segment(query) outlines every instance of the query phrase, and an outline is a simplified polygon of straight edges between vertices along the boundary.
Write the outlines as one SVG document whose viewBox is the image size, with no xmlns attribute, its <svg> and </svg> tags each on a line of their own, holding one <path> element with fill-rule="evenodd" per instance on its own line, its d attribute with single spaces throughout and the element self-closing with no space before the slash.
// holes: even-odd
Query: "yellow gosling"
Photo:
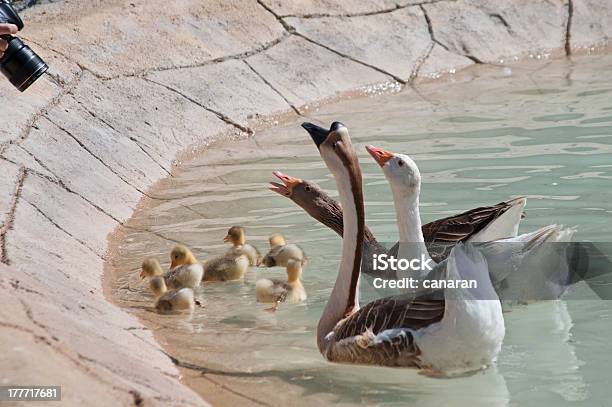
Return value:
<svg viewBox="0 0 612 407">
<path fill-rule="evenodd" d="M 225 254 L 226 257 L 237 257 L 241 255 L 246 255 L 249 261 L 249 266 L 258 266 L 261 262 L 261 255 L 257 248 L 250 244 L 246 243 L 246 232 L 244 227 L 238 226 L 231 226 L 223 240 L 232 244 L 232 246 Z"/>
<path fill-rule="evenodd" d="M 189 248 L 183 245 L 178 245 L 171 251 L 171 265 L 169 270 L 165 277 L 165 281 L 170 289 L 190 288 L 193 289 L 200 285 L 204 272 L 203 266 L 198 261 L 192 253 Z"/>
<path fill-rule="evenodd" d="M 269 237 L 270 248 L 269 252 L 264 257 L 261 264 L 266 267 L 287 267 L 290 260 L 298 260 L 303 266 L 306 262 L 306 257 L 303 250 L 296 244 L 287 243 L 284 237 L 281 233 L 275 233 Z"/>
<path fill-rule="evenodd" d="M 307 297 L 306 292 L 301 282 L 302 270 L 302 263 L 297 260 L 290 260 L 287 265 L 286 269 L 287 275 L 287 282 L 275 279 L 261 279 L 256 282 L 256 297 L 258 302 L 267 303 L 274 303 L 273 311 L 277 309 L 278 305 L 282 302 L 295 303 L 303 302 Z"/>
</svg>

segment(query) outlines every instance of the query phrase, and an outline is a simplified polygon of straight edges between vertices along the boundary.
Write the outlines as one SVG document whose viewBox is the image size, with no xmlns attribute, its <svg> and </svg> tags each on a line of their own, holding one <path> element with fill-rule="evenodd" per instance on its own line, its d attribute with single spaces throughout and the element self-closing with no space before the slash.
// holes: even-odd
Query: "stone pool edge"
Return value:
<svg viewBox="0 0 612 407">
<path fill-rule="evenodd" d="M 162 41 L 168 36 L 182 44 L 200 44 L 195 33 L 168 30 L 164 2 L 112 2 L 94 8 L 95 1 L 83 0 L 78 6 L 61 2 L 38 6 L 21 14 L 27 24 L 23 37 L 51 64 L 53 79 L 36 85 L 24 95 L 17 95 L 4 81 L 0 81 L 0 103 L 4 107 L 0 140 L 0 293 L 5 299 L 0 310 L 0 342 L 8 352 L 0 357 L 3 368 L 0 380 L 10 378 L 13 384 L 62 384 L 66 403 L 84 405 L 202 405 L 206 402 L 179 381 L 179 372 L 150 333 L 137 318 L 107 300 L 101 283 L 108 254 L 108 235 L 116 231 L 148 196 L 152 184 L 172 175 L 174 160 L 219 137 L 242 137 L 261 126 L 273 126 L 278 114 L 306 114 L 315 103 L 351 93 L 370 84 L 402 82 L 418 90 L 418 80 L 429 78 L 437 72 L 446 72 L 514 56 L 549 53 L 555 56 L 589 51 L 591 45 L 602 47 L 608 40 L 612 24 L 601 10 L 611 6 L 610 1 L 551 1 L 546 7 L 516 0 L 498 6 L 488 1 L 477 7 L 463 1 L 398 2 L 399 6 L 388 10 L 381 1 L 372 2 L 367 10 L 319 10 L 316 1 L 305 11 L 291 1 L 216 2 L 206 5 L 206 15 L 240 28 L 234 33 L 209 21 L 199 21 L 201 30 L 217 41 L 204 50 L 169 49 L 161 55 L 146 42 L 130 42 L 130 35 Z M 482 16 L 478 27 L 470 27 L 467 21 L 450 17 L 476 13 Z M 406 30 L 414 34 L 406 46 L 391 40 Z M 139 24 L 129 30 L 110 17 L 116 15 Z M 534 20 L 556 27 L 544 36 Z M 350 32 L 370 32 L 371 36 L 339 36 Z M 373 40 L 378 49 L 367 46 Z"/>
</svg>

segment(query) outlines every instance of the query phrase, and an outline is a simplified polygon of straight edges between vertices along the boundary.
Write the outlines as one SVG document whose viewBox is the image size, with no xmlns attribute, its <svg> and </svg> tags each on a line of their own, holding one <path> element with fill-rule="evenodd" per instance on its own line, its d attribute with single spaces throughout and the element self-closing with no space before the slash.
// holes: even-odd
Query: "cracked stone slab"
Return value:
<svg viewBox="0 0 612 407">
<path fill-rule="evenodd" d="M 262 53 L 248 58 L 248 63 L 252 66 L 264 77 L 294 106 L 299 107 L 315 101 L 333 97 L 345 92 L 353 91 L 368 84 L 387 82 L 390 77 L 375 70 L 338 55 L 295 35 L 278 45 Z"/>
<path fill-rule="evenodd" d="M 572 19 L 570 33 L 570 43 L 572 51 L 578 51 L 595 46 L 602 46 L 609 45 L 612 38 L 612 2 L 608 0 L 572 0 L 573 8 Z"/>
<path fill-rule="evenodd" d="M 411 78 L 429 50 L 432 43 L 425 18 L 420 8 L 416 7 L 411 7 L 388 13 L 346 18 L 286 18 L 286 22 L 294 27 L 298 32 L 315 41 L 358 60 L 377 67 L 406 81 Z"/>
<path fill-rule="evenodd" d="M 49 385 L 59 385 L 65 390 L 61 401 L 71 405 L 130 405 L 134 403 L 134 395 L 130 392 L 137 392 L 146 405 L 205 405 L 191 390 L 176 385 L 179 373 L 167 357 L 161 352 L 150 331 L 139 331 L 138 335 L 133 335 L 129 328 L 139 327 L 135 317 L 125 314 L 106 301 L 100 291 L 82 293 L 78 296 L 66 295 L 66 291 L 49 289 L 46 282 L 47 276 L 41 275 L 40 271 L 27 266 L 22 270 L 0 264 L 0 294 L 4 300 L 0 315 L 0 342 L 7 351 L 0 354 L 0 363 L 3 367 L 0 377 L 1 383 L 37 383 Z M 39 224 L 40 232 L 46 232 L 51 226 L 43 221 Z M 64 283 L 85 291 L 75 279 Z M 97 270 L 82 268 L 82 274 L 97 274 Z M 87 392 L 66 390 L 87 387 Z M 73 248 L 69 243 L 63 250 L 70 253 Z M 38 281 L 27 273 L 38 275 Z M 153 366 L 153 370 L 146 369 L 146 365 Z M 55 372 L 50 380 L 48 372 Z"/>
<path fill-rule="evenodd" d="M 516 0 L 509 2 L 500 2 L 492 0 L 480 1 L 477 5 L 467 0 L 453 2 L 441 2 L 423 5 L 431 21 L 434 37 L 450 51 L 459 55 L 469 55 L 483 62 L 498 63 L 502 60 L 506 61 L 511 57 L 523 57 L 529 55 L 548 54 L 555 49 L 560 56 L 565 44 L 565 27 L 567 16 L 567 6 L 564 0 L 553 0 L 545 2 L 534 2 L 527 0 Z"/>
<path fill-rule="evenodd" d="M 39 47 L 34 44 L 29 44 L 49 65 L 49 72 L 58 77 L 62 83 L 59 83 L 48 75 L 44 75 L 28 88 L 26 92 L 22 93 L 15 89 L 4 77 L 0 75 L 0 104 L 3 108 L 0 119 L 2 127 L 0 133 L 0 152 L 2 145 L 20 137 L 28 132 L 33 120 L 41 109 L 45 108 L 63 93 L 65 86 L 74 80 L 80 73 L 78 67 L 57 54 Z"/>
<path fill-rule="evenodd" d="M 242 61 L 236 60 L 230 60 L 217 64 L 194 68 L 188 68 L 175 71 L 155 72 L 148 75 L 150 80 L 164 85 L 176 90 L 206 107 L 222 113 L 235 122 L 243 126 L 248 126 L 251 119 L 258 115 L 267 116 L 287 111 L 291 108 L 282 98 Z"/>
<path fill-rule="evenodd" d="M 11 203 L 13 199 L 15 188 L 19 173 L 19 167 L 9 162 L 0 159 L 0 229 L 5 225 L 7 215 L 11 212 Z"/>
<path fill-rule="evenodd" d="M 429 55 L 420 68 L 418 72 L 418 77 L 424 78 L 435 79 L 443 75 L 450 73 L 454 73 L 458 71 L 474 64 L 474 62 L 468 58 L 452 53 L 448 51 L 438 44 L 435 43 Z"/>
<path fill-rule="evenodd" d="M 67 96 L 54 108 L 45 115 L 47 119 L 64 130 L 107 166 L 118 176 L 141 191 L 145 191 L 149 186 L 167 174 L 166 170 L 156 163 L 146 152 L 142 150 L 136 142 L 118 132 L 104 122 L 93 117 L 71 96 Z"/>
<path fill-rule="evenodd" d="M 374 0 L 370 1 L 354 0 L 335 1 L 331 0 L 262 0 L 263 5 L 264 4 L 278 15 L 283 16 L 291 16 L 318 15 L 322 16 L 339 15 L 348 15 L 368 13 L 377 13 L 384 12 L 419 2 L 415 0 Z"/>
<path fill-rule="evenodd" d="M 106 252 L 107 235 L 119 224 L 92 206 L 77 195 L 69 192 L 56 184 L 36 175 L 29 174 L 24 183 L 22 190 L 21 198 L 25 200 L 40 210 L 56 224 L 88 248 L 95 252 L 98 256 L 103 257 Z M 76 213 L 79 213 L 79 217 L 72 216 Z"/>
<path fill-rule="evenodd" d="M 19 329 L 11 328 L 2 328 L 0 332 L 0 341 L 6 351 L 0 353 L 0 363 L 3 367 L 0 377 L 0 381 L 8 383 L 39 383 L 43 385 L 56 385 L 57 381 L 49 377 L 49 372 L 62 372 L 61 381 L 63 389 L 88 389 L 84 391 L 65 391 L 62 395 L 62 402 L 66 405 L 84 405 L 93 406 L 126 405 L 133 404 L 133 398 L 130 394 L 117 391 L 109 383 L 101 383 L 82 369 L 75 368 L 74 362 L 49 346 L 42 343 L 41 339 L 35 335 Z"/>
<path fill-rule="evenodd" d="M 173 1 L 170 8 L 166 0 L 133 0 L 108 2 L 84 1 L 82 5 L 69 7 L 57 4 L 41 5 L 28 13 L 28 36 L 40 43 L 47 44 L 65 55 L 69 55 L 80 64 L 98 74 L 106 77 L 143 72 L 150 69 L 190 66 L 230 55 L 254 51 L 277 39 L 285 33 L 283 27 L 272 15 L 254 1 L 230 0 L 221 2 L 213 1 L 185 0 Z M 244 17 L 248 15 L 248 24 L 244 24 Z"/>
<path fill-rule="evenodd" d="M 14 144 L 10 144 L 6 149 L 0 156 L 11 162 L 42 175 L 51 179 L 57 179 L 53 174 L 43 167 L 29 154 L 22 148 L 18 145 Z"/>
<path fill-rule="evenodd" d="M 12 266 L 31 271 L 34 275 L 47 283 L 59 287 L 63 284 L 69 286 L 77 284 L 83 292 L 97 287 L 99 283 L 97 274 L 86 271 L 102 268 L 102 260 L 94 255 L 86 248 L 61 230 L 56 227 L 28 202 L 21 199 L 16 206 L 13 228 L 7 235 L 6 240 L 7 256 Z"/>
<path fill-rule="evenodd" d="M 51 172 L 67 186 L 117 219 L 121 220 L 129 217 L 136 206 L 142 195 L 133 187 L 124 182 L 113 172 L 85 150 L 73 139 L 66 133 L 46 119 L 42 117 L 37 123 L 37 128 L 32 129 L 30 136 L 22 143 L 22 147 L 28 151 L 39 160 L 41 164 Z"/>
<path fill-rule="evenodd" d="M 161 167 L 171 172 L 173 161 L 178 153 L 193 145 L 202 143 L 227 130 L 229 126 L 212 113 L 211 113 L 180 95 L 140 78 L 120 78 L 107 81 L 89 80 L 85 78 L 73 96 L 94 117 L 90 121 L 101 121 L 122 135 L 134 141 Z"/>
</svg>

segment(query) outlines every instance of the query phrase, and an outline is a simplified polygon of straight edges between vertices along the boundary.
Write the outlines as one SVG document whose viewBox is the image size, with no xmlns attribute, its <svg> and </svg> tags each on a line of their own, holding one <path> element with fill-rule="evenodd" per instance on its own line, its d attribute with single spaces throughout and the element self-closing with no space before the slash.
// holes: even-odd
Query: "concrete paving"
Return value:
<svg viewBox="0 0 612 407">
<path fill-rule="evenodd" d="M 51 65 L 51 75 L 40 80 L 22 95 L 1 78 L 0 82 L 0 294 L 3 299 L 0 309 L 0 383 L 62 385 L 66 405 L 206 405 L 205 400 L 180 382 L 177 368 L 138 319 L 106 300 L 103 290 L 103 268 L 107 255 L 107 236 L 127 219 L 155 181 L 171 176 L 173 161 L 180 154 L 229 133 L 248 134 L 265 119 L 279 114 L 303 112 L 314 103 L 330 100 L 372 84 L 396 82 L 416 86 L 422 81 L 477 64 L 587 52 L 608 47 L 612 28 L 612 0 L 492 1 L 423 1 L 235 0 L 229 1 L 163 0 L 64 0 L 38 5 L 21 13 L 27 28 L 20 34 Z M 232 401 L 249 403 L 237 393 Z"/>
</svg>

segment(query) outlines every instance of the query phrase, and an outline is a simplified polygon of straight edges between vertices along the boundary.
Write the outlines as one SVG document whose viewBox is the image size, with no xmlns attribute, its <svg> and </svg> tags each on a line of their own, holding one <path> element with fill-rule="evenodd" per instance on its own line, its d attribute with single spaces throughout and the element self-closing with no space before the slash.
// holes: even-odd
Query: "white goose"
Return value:
<svg viewBox="0 0 612 407">
<path fill-rule="evenodd" d="M 467 239 L 469 243 L 492 241 L 496 242 L 478 245 L 479 250 L 486 258 L 490 275 L 500 298 L 510 302 L 526 302 L 559 298 L 566 290 L 572 275 L 571 267 L 563 249 L 568 246 L 551 244 L 571 241 L 575 230 L 556 225 L 546 226 L 530 233 L 516 236 L 518 226 L 525 203 L 525 198 L 518 198 L 510 209 L 480 232 Z M 409 156 L 390 152 L 368 145 L 366 149 L 382 168 L 391 188 L 396 212 L 401 245 L 399 249 L 398 258 L 416 258 L 422 254 L 429 258 L 423 240 L 419 207 L 421 176 L 417 165 Z M 426 277 L 424 273 L 410 276 L 420 278 Z"/>
<path fill-rule="evenodd" d="M 310 134 L 327 166 L 336 180 L 342 206 L 344 228 L 341 263 L 336 281 L 329 300 L 320 319 L 317 330 L 317 343 L 320 351 L 329 361 L 417 368 L 436 374 L 451 374 L 479 370 L 493 362 L 500 350 L 505 332 L 501 306 L 489 279 L 485 260 L 476 252 L 467 250 L 461 245 L 454 247 L 448 262 L 448 271 L 451 278 L 476 279 L 479 285 L 477 290 L 446 290 L 444 300 L 434 300 L 404 296 L 389 297 L 370 302 L 360 309 L 358 295 L 361 257 L 365 223 L 361 172 L 356 154 L 345 126 L 335 121 L 329 131 L 307 122 L 302 125 Z"/>
</svg>

